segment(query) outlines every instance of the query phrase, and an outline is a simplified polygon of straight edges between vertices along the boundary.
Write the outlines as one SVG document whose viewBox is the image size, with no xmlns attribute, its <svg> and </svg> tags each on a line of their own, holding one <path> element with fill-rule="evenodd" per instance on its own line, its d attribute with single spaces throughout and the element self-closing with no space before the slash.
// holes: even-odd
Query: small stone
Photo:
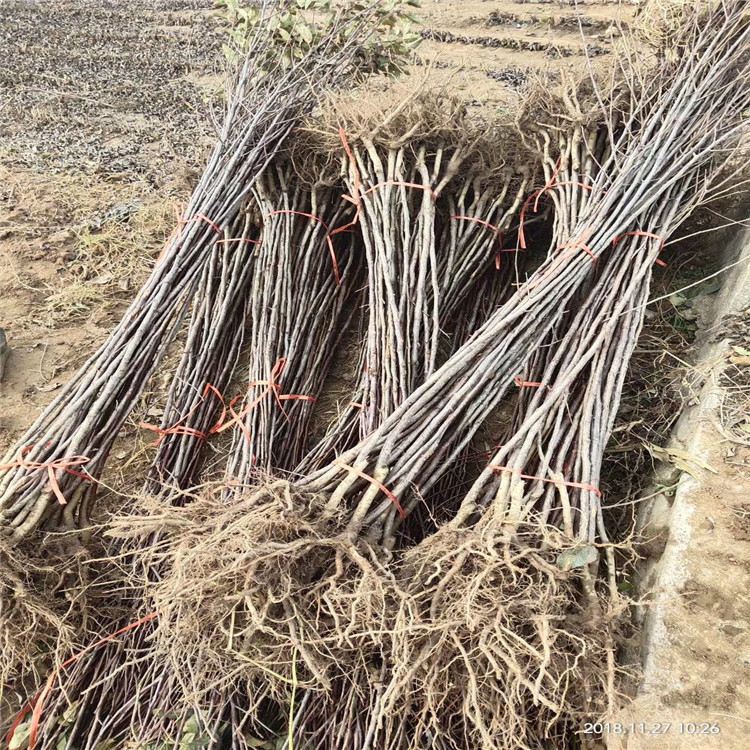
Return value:
<svg viewBox="0 0 750 750">
<path fill-rule="evenodd" d="M 7 342 L 6 334 L 2 328 L 0 328 L 0 380 L 2 379 L 4 372 L 5 368 L 5 364 L 9 355 L 10 351 Z"/>
<path fill-rule="evenodd" d="M 597 562 L 599 555 L 597 549 L 590 545 L 582 547 L 566 550 L 559 555 L 555 564 L 562 570 L 568 570 L 585 567 L 590 564 Z"/>
<path fill-rule="evenodd" d="M 720 628 L 724 633 L 730 637 L 734 637 L 746 632 L 748 629 L 748 623 L 741 620 L 723 623 Z"/>
<path fill-rule="evenodd" d="M 53 234 L 48 237 L 49 242 L 54 243 L 63 243 L 73 239 L 75 235 L 72 230 L 67 229 L 57 232 Z"/>
</svg>

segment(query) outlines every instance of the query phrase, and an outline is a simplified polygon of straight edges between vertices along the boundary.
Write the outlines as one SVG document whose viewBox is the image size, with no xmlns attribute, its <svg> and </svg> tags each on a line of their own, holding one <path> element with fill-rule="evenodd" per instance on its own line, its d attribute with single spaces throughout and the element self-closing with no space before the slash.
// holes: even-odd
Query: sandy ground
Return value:
<svg viewBox="0 0 750 750">
<path fill-rule="evenodd" d="M 733 305 L 736 310 L 717 325 L 716 308 L 706 310 L 705 330 L 699 335 L 697 365 L 690 376 L 697 395 L 681 416 L 670 444 L 704 460 L 711 469 L 698 470 L 694 477 L 660 467 L 655 480 L 656 496 L 642 508 L 648 542 L 641 547 L 643 588 L 651 590 L 654 606 L 642 611 L 650 636 L 647 648 L 642 648 L 646 675 L 637 699 L 617 719 L 624 725 L 636 725 L 631 737 L 609 735 L 609 750 L 681 750 L 700 747 L 721 750 L 743 750 L 750 745 L 750 475 L 750 413 L 747 408 L 750 389 L 750 369 L 736 350 L 743 350 L 750 339 L 750 272 L 739 270 L 734 286 L 721 291 L 715 306 Z M 674 484 L 676 492 L 657 491 Z"/>
<path fill-rule="evenodd" d="M 209 7 L 210 3 L 146 2 L 104 4 L 97 2 L 11 2 L 0 7 L 0 326 L 6 330 L 11 352 L 0 394 L 0 443 L 4 446 L 28 424 L 83 361 L 102 342 L 143 279 L 173 223 L 175 206 L 188 195 L 212 139 L 211 107 L 221 68 L 218 36 L 208 11 L 195 11 L 196 6 Z"/>
<path fill-rule="evenodd" d="M 173 224 L 175 211 L 189 194 L 214 133 L 213 117 L 221 71 L 220 43 L 208 0 L 143 0 L 100 3 L 96 0 L 5 0 L 0 3 L 0 326 L 6 330 L 11 353 L 0 389 L 0 451 L 14 441 L 82 363 L 102 343 L 149 270 Z M 511 110 L 521 87 L 535 75 L 557 76 L 584 71 L 588 52 L 595 66 L 609 66 L 620 33 L 617 25 L 631 23 L 635 9 L 631 3 L 577 3 L 583 18 L 580 29 L 571 3 L 543 1 L 423 0 L 425 40 L 419 51 L 421 70 L 429 67 L 476 106 Z M 716 565 L 705 571 L 710 580 L 687 581 L 685 617 L 690 619 L 694 641 L 685 647 L 697 650 L 711 638 L 711 623 L 717 616 L 746 631 L 750 613 L 736 591 L 750 569 L 750 552 L 733 537 L 712 531 L 705 536 Z M 729 674 L 728 661 L 712 661 L 710 648 L 702 650 L 701 694 L 681 694 L 681 706 L 700 708 L 711 695 L 731 713 L 748 712 L 748 655 L 741 674 Z M 747 534 L 743 498 L 730 498 L 720 486 L 707 497 L 705 514 L 717 528 Z M 747 457 L 719 458 L 730 495 L 735 471 L 747 473 Z M 130 449 L 114 452 L 113 467 L 123 469 L 134 455 Z M 139 438 L 136 415 L 124 429 L 124 441 Z M 730 681 L 737 700 L 724 699 Z M 139 411 L 147 413 L 152 404 L 145 397 Z M 740 467 L 722 466 L 724 458 L 740 463 Z"/>
</svg>

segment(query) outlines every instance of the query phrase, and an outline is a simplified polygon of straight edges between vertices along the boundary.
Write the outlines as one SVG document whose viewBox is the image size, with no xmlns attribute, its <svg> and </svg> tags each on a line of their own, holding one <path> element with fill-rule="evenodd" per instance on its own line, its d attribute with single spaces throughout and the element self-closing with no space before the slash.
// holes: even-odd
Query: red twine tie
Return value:
<svg viewBox="0 0 750 750">
<path fill-rule="evenodd" d="M 339 460 L 335 460 L 333 464 L 353 473 L 364 479 L 377 487 L 391 500 L 397 511 L 401 519 L 405 519 L 406 515 L 397 497 L 383 484 L 371 476 Z"/>
<path fill-rule="evenodd" d="M 222 422 L 213 428 L 215 432 L 222 432 L 237 424 L 243 432 L 247 440 L 251 443 L 252 437 L 244 424 L 244 419 L 267 395 L 272 394 L 288 422 L 289 418 L 281 402 L 287 400 L 300 400 L 316 402 L 314 397 L 306 395 L 282 394 L 280 385 L 277 381 L 283 373 L 287 362 L 286 358 L 279 358 L 273 367 L 268 380 L 249 382 L 247 393 L 254 387 L 265 386 L 265 390 L 249 404 L 238 413 L 234 410 L 234 406 L 243 395 L 236 396 L 230 403 L 228 409 L 233 418 L 227 422 Z"/>
<path fill-rule="evenodd" d="M 36 743 L 42 715 L 45 703 L 51 692 L 58 674 L 82 657 L 104 644 L 124 633 L 134 629 L 157 617 L 160 613 L 154 612 L 102 639 L 87 647 L 64 662 L 51 673 L 44 687 L 21 711 L 11 727 L 6 737 L 6 741 L 8 748 L 16 731 L 28 713 L 33 710 L 29 738 L 29 750 L 34 750 Z"/>
<path fill-rule="evenodd" d="M 82 466 L 90 461 L 89 457 L 79 455 L 55 459 L 45 462 L 40 462 L 26 459 L 22 457 L 34 448 L 33 444 L 22 449 L 17 460 L 9 464 L 0 466 L 0 471 L 21 467 L 31 471 L 40 470 L 46 470 L 48 474 L 48 481 L 60 505 L 67 506 L 67 501 L 60 488 L 56 475 L 56 471 L 63 471 L 89 481 L 93 481 L 93 477 L 75 470 L 74 466 Z"/>
<path fill-rule="evenodd" d="M 340 285 L 340 277 L 338 268 L 338 264 L 333 243 L 333 237 L 338 234 L 348 231 L 358 223 L 361 211 L 360 183 L 360 179 L 358 167 L 348 142 L 345 131 L 343 127 L 339 127 L 339 135 L 342 141 L 343 147 L 350 162 L 354 173 L 354 187 L 355 199 L 348 196 L 343 197 L 355 205 L 356 209 L 355 215 L 351 221 L 339 228 L 329 231 L 327 237 L 327 242 L 334 269 L 334 273 L 337 285 Z"/>
<path fill-rule="evenodd" d="M 328 245 L 333 267 L 335 280 L 338 286 L 341 282 L 338 264 L 333 245 L 330 238 L 334 234 L 347 230 L 346 227 L 336 230 L 332 232 L 327 224 L 319 217 L 313 214 L 304 212 L 287 209 L 276 210 L 269 213 L 267 217 L 283 214 L 291 214 L 306 217 L 319 223 L 326 229 L 326 241 Z"/>
<path fill-rule="evenodd" d="M 515 377 L 514 380 L 515 384 L 520 388 L 527 387 L 539 387 L 543 384 L 540 382 L 524 381 L 519 377 Z"/>
<path fill-rule="evenodd" d="M 166 428 L 161 428 L 143 422 L 139 423 L 139 427 L 155 432 L 160 436 L 154 445 L 158 447 L 167 435 L 186 435 L 202 440 L 206 440 L 212 435 L 221 433 L 237 424 L 243 431 L 247 440 L 251 442 L 251 436 L 244 424 L 244 417 L 262 401 L 269 393 L 273 395 L 288 422 L 289 418 L 281 402 L 287 400 L 303 400 L 315 402 L 316 398 L 305 395 L 281 394 L 281 386 L 277 381 L 281 376 L 288 361 L 283 358 L 279 358 L 273 367 L 268 380 L 251 382 L 248 386 L 248 393 L 252 387 L 263 386 L 267 387 L 260 395 L 238 413 L 234 408 L 235 404 L 241 399 L 245 397 L 241 394 L 233 398 L 228 405 L 222 395 L 214 385 L 207 383 L 200 399 L 192 409 L 173 426 Z M 206 432 L 201 431 L 183 424 L 200 406 L 211 392 L 221 402 L 222 408 L 221 415 L 215 424 Z M 227 421 L 228 412 L 232 419 Z"/>
<path fill-rule="evenodd" d="M 665 240 L 662 236 L 647 232 L 638 230 L 627 232 L 616 237 L 613 241 L 613 247 L 615 247 L 620 240 L 627 236 L 640 236 L 655 239 L 660 243 L 658 252 L 660 253 L 663 249 L 665 245 Z M 669 265 L 657 258 L 654 263 L 666 268 Z"/>
<path fill-rule="evenodd" d="M 521 469 L 519 469 L 491 464 L 487 464 L 489 468 L 496 472 L 500 472 L 504 471 L 518 474 L 521 479 L 538 480 L 544 482 L 592 491 L 600 498 L 602 497 L 601 491 L 595 486 L 589 484 L 573 482 L 523 474 Z"/>
<path fill-rule="evenodd" d="M 223 232 L 219 226 L 213 221 L 201 213 L 195 213 L 191 218 L 187 219 L 180 220 L 179 223 L 180 227 L 190 223 L 201 222 L 201 221 L 206 223 L 210 226 L 221 236 L 223 235 Z"/>
<path fill-rule="evenodd" d="M 302 216 L 313 220 L 318 222 L 325 228 L 326 232 L 330 232 L 328 225 L 319 217 L 313 214 L 294 210 L 286 209 L 281 210 L 275 210 L 269 213 L 268 217 L 275 216 L 273 215 L 289 214 Z"/>
<path fill-rule="evenodd" d="M 203 221 L 213 228 L 220 236 L 223 236 L 223 232 L 219 226 L 213 221 L 201 213 L 197 213 L 192 217 L 188 219 L 184 219 L 180 218 L 182 211 L 182 204 L 176 203 L 174 208 L 176 217 L 177 224 L 167 239 L 160 253 L 155 262 L 155 267 L 160 263 L 167 249 L 177 236 L 181 237 L 183 228 L 186 224 Z M 221 240 L 218 242 L 229 242 L 238 240 Z M 246 241 L 258 244 L 251 240 Z"/>
<path fill-rule="evenodd" d="M 538 206 L 540 198 L 546 191 L 556 187 L 567 185 L 576 185 L 587 190 L 593 190 L 593 186 L 576 181 L 570 181 L 556 182 L 556 178 L 562 166 L 560 157 L 558 158 L 549 181 L 540 189 L 529 195 L 522 207 L 519 226 L 519 240 L 522 251 L 526 249 L 526 241 L 524 227 L 526 212 L 532 200 L 534 201 L 533 211 L 538 213 Z"/>
<path fill-rule="evenodd" d="M 495 256 L 495 266 L 498 271 L 501 265 L 501 252 L 515 252 L 515 249 L 505 249 L 503 243 L 503 239 L 501 231 L 499 228 L 484 220 L 478 218 L 458 215 L 453 215 L 450 219 L 466 221 L 477 223 L 493 231 L 495 234 L 499 243 L 500 247 Z"/>
<path fill-rule="evenodd" d="M 224 399 L 220 392 L 212 384 L 207 383 L 201 396 L 199 401 L 194 405 L 188 413 L 172 426 L 168 428 L 162 428 L 143 422 L 139 422 L 139 427 L 155 432 L 160 436 L 154 444 L 157 448 L 168 435 L 185 435 L 194 437 L 201 440 L 207 440 L 209 436 L 216 433 L 226 417 L 226 408 L 224 404 Z M 222 403 L 222 413 L 218 421 L 207 433 L 187 426 L 183 424 L 199 407 L 205 400 L 209 393 L 213 393 Z"/>
<path fill-rule="evenodd" d="M 574 240 L 568 243 L 563 244 L 556 249 L 556 252 L 562 250 L 566 248 L 578 248 L 582 249 L 590 256 L 592 264 L 596 264 L 597 258 L 590 248 L 586 243 L 583 237 L 578 240 Z"/>
</svg>

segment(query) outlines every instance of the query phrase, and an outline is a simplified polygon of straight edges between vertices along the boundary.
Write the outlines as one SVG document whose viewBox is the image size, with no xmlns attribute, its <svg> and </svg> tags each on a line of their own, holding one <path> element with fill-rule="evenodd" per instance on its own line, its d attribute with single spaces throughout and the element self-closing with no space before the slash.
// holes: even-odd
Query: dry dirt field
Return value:
<svg viewBox="0 0 750 750">
<path fill-rule="evenodd" d="M 0 389 L 0 451 L 4 452 L 105 338 L 148 273 L 195 181 L 214 136 L 221 98 L 221 41 L 209 0 L 0 0 L 0 326 L 7 334 L 10 355 Z M 415 75 L 426 70 L 463 95 L 471 106 L 510 111 L 528 79 L 542 73 L 554 79 L 567 71 L 583 71 L 586 65 L 608 66 L 622 25 L 632 23 L 637 6 L 632 3 L 577 1 L 582 26 L 575 20 L 576 3 L 553 0 L 422 0 L 423 42 Z M 686 581 L 684 617 L 689 620 L 690 642 L 675 646 L 686 650 L 683 668 L 697 675 L 665 697 L 677 721 L 708 720 L 712 714 L 735 717 L 732 733 L 713 747 L 729 750 L 750 747 L 750 735 L 742 735 L 742 726 L 750 727 L 750 533 L 747 526 L 750 461 L 747 448 L 718 441 L 711 460 L 721 471 L 720 481 L 705 491 L 706 500 L 695 520 L 708 560 L 701 576 Z M 105 480 L 119 491 L 139 484 L 138 468 L 151 441 L 137 426 L 140 419 L 158 415 L 158 381 L 125 427 Z M 677 748 L 700 747 L 701 739 L 689 738 Z"/>
</svg>

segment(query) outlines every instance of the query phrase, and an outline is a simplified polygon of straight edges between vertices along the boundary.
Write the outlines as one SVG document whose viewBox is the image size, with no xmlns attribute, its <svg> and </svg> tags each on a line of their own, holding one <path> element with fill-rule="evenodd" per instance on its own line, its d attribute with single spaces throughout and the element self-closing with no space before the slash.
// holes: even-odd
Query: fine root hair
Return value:
<svg viewBox="0 0 750 750">
<path fill-rule="evenodd" d="M 442 529 L 400 558 L 390 558 L 364 541 L 347 538 L 342 517 L 326 512 L 322 496 L 304 494 L 283 480 L 249 489 L 239 502 L 228 506 L 209 493 L 186 508 L 159 509 L 157 519 L 138 519 L 142 531 L 161 532 L 146 553 L 160 574 L 148 587 L 148 609 L 161 613 L 152 646 L 177 674 L 187 695 L 198 707 L 212 692 L 239 689 L 252 699 L 249 709 L 258 718 L 269 698 L 285 711 L 292 687 L 307 699 L 293 721 L 300 740 L 314 738 L 334 724 L 358 726 L 380 748 L 410 748 L 439 735 L 442 748 L 480 747 L 502 749 L 539 746 L 541 739 L 560 739 L 576 729 L 583 717 L 604 716 L 614 699 L 612 627 L 622 609 L 597 591 L 587 570 L 564 571 L 554 563 L 565 548 L 560 536 L 544 534 L 533 525 L 504 542 L 492 523 L 465 530 Z M 133 519 L 120 519 L 114 533 L 134 534 Z M 332 714 L 321 711 L 337 696 L 349 696 Z M 315 719 L 326 714 L 326 729 Z"/>
<path fill-rule="evenodd" d="M 266 696 L 285 703 L 293 676 L 301 689 L 326 690 L 376 644 L 385 626 L 395 582 L 370 548 L 362 542 L 355 543 L 342 532 L 345 524 L 340 514 L 326 514 L 321 496 L 299 493 L 286 481 L 275 481 L 246 491 L 239 501 L 227 506 L 216 493 L 208 493 L 185 508 L 156 508 L 153 515 L 118 519 L 112 533 L 117 536 L 151 535 L 152 545 L 140 554 L 150 570 L 159 570 L 156 583 L 145 582 L 149 611 L 160 612 L 153 646 L 176 669 L 186 693 L 200 703 L 202 695 L 238 684 L 255 696 L 256 709 Z"/>
<path fill-rule="evenodd" d="M 10 548 L 0 542 L 0 697 L 6 684 L 13 684 L 17 680 L 32 677 L 38 680 L 50 666 L 49 658 L 56 653 L 65 655 L 71 651 L 81 628 L 84 605 L 85 582 L 80 561 L 75 557 L 56 555 L 47 547 L 36 553 L 20 548 Z"/>
</svg>

